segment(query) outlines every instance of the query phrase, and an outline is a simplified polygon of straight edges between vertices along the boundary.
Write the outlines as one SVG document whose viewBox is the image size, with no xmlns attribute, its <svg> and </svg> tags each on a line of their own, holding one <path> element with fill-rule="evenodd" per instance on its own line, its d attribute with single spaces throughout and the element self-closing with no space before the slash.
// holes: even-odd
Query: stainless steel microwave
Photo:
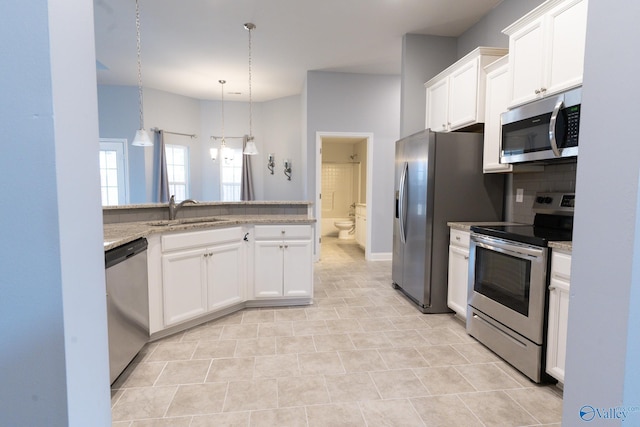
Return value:
<svg viewBox="0 0 640 427">
<path fill-rule="evenodd" d="M 516 108 L 503 113 L 501 117 L 502 126 L 501 131 L 501 163 L 515 163 L 573 157 L 578 155 L 578 143 L 582 87 L 559 94 L 551 96 Z"/>
</svg>

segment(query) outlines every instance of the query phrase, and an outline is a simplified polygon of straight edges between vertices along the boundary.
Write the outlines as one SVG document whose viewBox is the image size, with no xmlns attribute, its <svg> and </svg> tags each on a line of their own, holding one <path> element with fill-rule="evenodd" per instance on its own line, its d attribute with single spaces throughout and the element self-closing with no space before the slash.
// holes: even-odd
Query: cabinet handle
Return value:
<svg viewBox="0 0 640 427">
<path fill-rule="evenodd" d="M 446 129 L 446 124 L 442 124 L 442 128 L 445 129 Z"/>
<path fill-rule="evenodd" d="M 209 255 L 211 258 L 213 256 L 213 252 L 210 252 Z"/>
<path fill-rule="evenodd" d="M 205 252 L 204 257 L 208 257 L 209 255 L 210 254 L 206 253 Z"/>
<path fill-rule="evenodd" d="M 543 87 L 543 88 L 540 89 L 541 92 L 546 92 L 547 90 L 547 89 Z"/>
<path fill-rule="evenodd" d="M 469 256 L 467 255 L 463 257 L 465 258 L 463 259 L 468 260 L 469 258 Z"/>
<path fill-rule="evenodd" d="M 281 234 L 285 234 L 285 230 L 281 230 Z"/>
<path fill-rule="evenodd" d="M 284 245 L 285 250 L 287 247 L 288 249 L 288 245 Z"/>
<path fill-rule="evenodd" d="M 537 89 L 534 91 L 536 95 L 540 94 L 542 92 L 538 89 Z"/>
<path fill-rule="evenodd" d="M 460 237 L 458 236 L 457 236 L 454 238 L 458 241 L 460 241 Z"/>
<path fill-rule="evenodd" d="M 552 291 L 558 288 L 557 287 L 556 285 L 550 285 L 549 287 L 549 291 Z"/>
<path fill-rule="evenodd" d="M 248 238 L 249 233 L 246 233 L 244 236 L 243 241 L 247 242 L 249 241 Z"/>
<path fill-rule="evenodd" d="M 283 247 L 283 245 L 279 245 L 279 248 L 282 249 Z"/>
</svg>

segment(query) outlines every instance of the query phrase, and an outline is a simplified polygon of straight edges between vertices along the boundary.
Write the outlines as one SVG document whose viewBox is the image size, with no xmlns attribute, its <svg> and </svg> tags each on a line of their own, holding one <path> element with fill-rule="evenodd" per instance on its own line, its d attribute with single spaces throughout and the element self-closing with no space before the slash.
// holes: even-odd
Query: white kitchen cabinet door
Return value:
<svg viewBox="0 0 640 427">
<path fill-rule="evenodd" d="M 587 0 L 571 0 L 563 3 L 549 12 L 547 24 L 548 30 L 548 57 L 546 74 L 548 78 L 546 85 L 549 93 L 556 93 L 582 84 L 583 76 L 587 15 Z"/>
<path fill-rule="evenodd" d="M 283 280 L 284 276 L 283 271 L 283 240 L 278 241 L 255 241 L 254 262 L 254 297 L 264 298 L 265 297 L 279 297 L 283 296 Z"/>
<path fill-rule="evenodd" d="M 511 106 L 519 105 L 536 99 L 542 96 L 543 80 L 543 71 L 545 66 L 544 19 L 541 17 L 527 25 L 510 36 L 509 45 L 509 55 L 511 83 L 511 100 L 509 104 Z"/>
<path fill-rule="evenodd" d="M 243 301 L 246 285 L 244 247 L 242 241 L 228 243 L 230 244 L 217 245 L 207 249 L 208 253 L 206 258 L 207 266 L 208 304 L 208 310 L 210 311 Z"/>
<path fill-rule="evenodd" d="M 448 123 L 449 81 L 447 77 L 434 83 L 426 88 L 427 108 L 426 124 L 425 127 L 434 131 L 448 131 L 449 127 Z"/>
<path fill-rule="evenodd" d="M 501 114 L 507 110 L 509 102 L 509 76 L 508 57 L 505 56 L 494 63 L 485 68 L 487 72 L 486 83 L 486 96 L 483 159 L 483 170 L 485 173 L 506 172 L 511 172 L 513 168 L 510 164 L 504 164 L 500 163 L 501 138 Z"/>
<path fill-rule="evenodd" d="M 448 128 L 451 129 L 460 128 L 478 121 L 478 67 L 479 63 L 478 59 L 473 59 L 456 70 L 452 72 L 449 78 L 449 107 Z"/>
<path fill-rule="evenodd" d="M 571 254 L 554 250 L 552 252 L 549 302 L 547 344 L 546 365 L 546 372 L 564 384 L 568 317 L 569 303 L 570 278 Z"/>
<path fill-rule="evenodd" d="M 300 240 L 300 241 L 293 240 L 291 241 L 285 241 L 283 246 L 283 279 L 282 283 L 284 296 L 291 297 L 311 297 L 312 272 L 312 265 L 310 261 L 313 257 L 311 241 Z"/>
<path fill-rule="evenodd" d="M 469 251 L 470 233 L 459 230 L 451 230 L 451 237 L 449 249 L 448 280 L 447 304 L 449 308 L 455 311 L 462 319 L 466 319 L 467 311 L 468 280 L 469 262 Z"/>
<path fill-rule="evenodd" d="M 162 255 L 163 311 L 165 327 L 205 314 L 208 308 L 207 300 L 206 265 L 203 257 L 207 253 L 207 249 L 194 249 Z"/>
</svg>

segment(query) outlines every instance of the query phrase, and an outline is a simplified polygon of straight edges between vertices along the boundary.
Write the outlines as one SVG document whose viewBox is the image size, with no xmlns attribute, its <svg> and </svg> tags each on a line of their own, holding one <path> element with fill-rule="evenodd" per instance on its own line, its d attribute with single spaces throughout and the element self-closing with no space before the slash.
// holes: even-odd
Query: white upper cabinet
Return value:
<svg viewBox="0 0 640 427">
<path fill-rule="evenodd" d="M 511 164 L 500 164 L 500 157 L 501 135 L 501 114 L 506 111 L 509 103 L 509 79 L 508 56 L 506 56 L 485 67 L 487 76 L 486 87 L 485 122 L 484 133 L 483 168 L 484 173 L 503 172 L 511 172 L 513 168 Z"/>
<path fill-rule="evenodd" d="M 480 47 L 474 50 L 426 83 L 426 127 L 436 131 L 451 131 L 460 129 L 473 124 L 484 123 L 485 117 L 485 98 L 485 78 L 484 67 L 507 53 L 507 49 Z"/>
<path fill-rule="evenodd" d="M 588 0 L 549 0 L 505 29 L 503 33 L 509 36 L 510 98 L 509 106 L 514 107 L 582 84 Z"/>
</svg>

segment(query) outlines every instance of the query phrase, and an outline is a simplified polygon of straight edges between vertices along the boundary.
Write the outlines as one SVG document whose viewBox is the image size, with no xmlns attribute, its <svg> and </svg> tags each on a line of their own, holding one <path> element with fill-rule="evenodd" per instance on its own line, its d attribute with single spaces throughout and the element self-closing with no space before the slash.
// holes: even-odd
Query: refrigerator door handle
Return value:
<svg viewBox="0 0 640 427">
<path fill-rule="evenodd" d="M 400 237 L 402 243 L 406 243 L 405 212 L 406 183 L 406 179 L 408 171 L 408 162 L 405 162 L 403 168 L 402 173 L 400 178 L 399 193 L 399 219 Z"/>
</svg>

